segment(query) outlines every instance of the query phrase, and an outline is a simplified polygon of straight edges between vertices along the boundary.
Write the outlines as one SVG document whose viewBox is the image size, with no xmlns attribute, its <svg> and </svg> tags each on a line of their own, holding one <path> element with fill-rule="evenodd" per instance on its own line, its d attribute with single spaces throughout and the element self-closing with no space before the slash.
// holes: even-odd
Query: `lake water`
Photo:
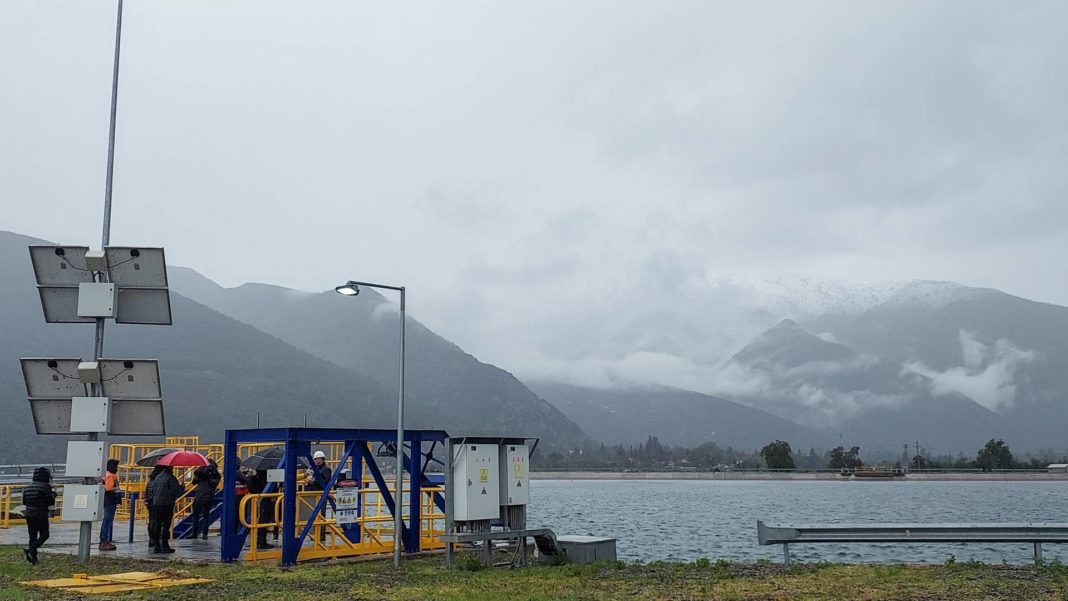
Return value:
<svg viewBox="0 0 1068 601">
<path fill-rule="evenodd" d="M 758 546 L 755 521 L 762 519 L 767 523 L 962 522 L 1068 522 L 1068 484 L 1058 482 L 802 481 L 646 481 L 532 480 L 528 522 L 530 527 L 550 527 L 557 533 L 617 537 L 617 554 L 622 561 L 721 559 L 738 561 L 781 560 L 781 546 Z M 875 563 L 884 562 L 943 563 L 952 555 L 959 561 L 977 560 L 990 563 L 1032 563 L 1034 550 L 1030 544 L 975 544 L 964 545 L 926 544 L 839 545 L 831 544 L 790 545 L 792 557 L 799 562 Z M 1068 545 L 1043 545 L 1045 559 L 1068 563 Z"/>
</svg>

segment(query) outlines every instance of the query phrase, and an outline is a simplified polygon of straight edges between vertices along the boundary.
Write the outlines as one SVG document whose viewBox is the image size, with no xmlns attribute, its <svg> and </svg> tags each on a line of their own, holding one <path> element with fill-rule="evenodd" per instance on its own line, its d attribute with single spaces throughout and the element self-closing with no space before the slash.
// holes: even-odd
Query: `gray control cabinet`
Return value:
<svg viewBox="0 0 1068 601">
<path fill-rule="evenodd" d="M 99 484 L 93 485 L 71 484 L 65 484 L 63 490 L 62 517 L 63 521 L 72 521 L 79 522 L 100 520 L 103 516 L 103 486 Z"/>
<path fill-rule="evenodd" d="M 497 444 L 473 444 L 467 443 L 454 450 L 453 477 L 454 520 L 461 521 L 492 520 L 500 517 L 499 451 Z"/>
</svg>

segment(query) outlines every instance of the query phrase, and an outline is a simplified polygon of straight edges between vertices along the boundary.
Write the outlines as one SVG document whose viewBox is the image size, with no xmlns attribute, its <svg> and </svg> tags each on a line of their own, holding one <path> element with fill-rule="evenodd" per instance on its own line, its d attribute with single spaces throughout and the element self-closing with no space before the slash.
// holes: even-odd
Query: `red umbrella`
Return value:
<svg viewBox="0 0 1068 601">
<path fill-rule="evenodd" d="M 156 465 L 162 466 L 183 467 L 208 466 L 208 461 L 204 456 L 195 452 L 182 450 L 173 452 L 163 456 L 157 461 Z"/>
</svg>

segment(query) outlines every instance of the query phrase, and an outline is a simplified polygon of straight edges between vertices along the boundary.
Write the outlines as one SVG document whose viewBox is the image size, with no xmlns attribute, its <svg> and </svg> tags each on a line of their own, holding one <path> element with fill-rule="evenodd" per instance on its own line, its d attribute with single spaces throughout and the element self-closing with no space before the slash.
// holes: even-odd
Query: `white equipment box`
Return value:
<svg viewBox="0 0 1068 601">
<path fill-rule="evenodd" d="M 108 397 L 73 397 L 71 406 L 70 433 L 107 433 L 110 420 L 110 403 Z"/>
<path fill-rule="evenodd" d="M 69 441 L 66 458 L 66 476 L 72 476 L 94 478 L 101 478 L 104 471 L 104 441 Z"/>
<path fill-rule="evenodd" d="M 454 490 L 454 520 L 459 521 L 492 520 L 500 517 L 499 450 L 496 444 L 463 444 L 454 449 L 453 474 Z"/>
<path fill-rule="evenodd" d="M 99 484 L 94 485 L 64 484 L 63 489 L 62 520 L 79 522 L 100 520 L 103 516 L 103 486 Z"/>
<path fill-rule="evenodd" d="M 500 461 L 501 505 L 511 506 L 518 505 L 527 505 L 529 501 L 529 477 L 528 473 L 529 449 L 526 445 L 500 445 Z"/>
<path fill-rule="evenodd" d="M 117 298 L 117 289 L 114 283 L 86 283 L 79 283 L 77 313 L 78 317 L 107 318 L 114 318 Z"/>
</svg>

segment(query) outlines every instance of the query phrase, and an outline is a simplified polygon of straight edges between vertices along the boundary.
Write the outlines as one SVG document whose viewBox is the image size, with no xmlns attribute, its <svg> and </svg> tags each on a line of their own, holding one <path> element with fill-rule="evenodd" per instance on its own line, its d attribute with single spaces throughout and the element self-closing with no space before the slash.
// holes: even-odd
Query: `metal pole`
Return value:
<svg viewBox="0 0 1068 601">
<path fill-rule="evenodd" d="M 455 526 L 454 519 L 454 490 L 455 480 L 453 474 L 453 445 L 452 438 L 446 438 L 445 445 L 445 534 L 451 536 L 454 532 Z M 447 542 L 445 548 L 445 552 L 446 568 L 453 569 L 454 552 L 453 543 Z"/>
<path fill-rule="evenodd" d="M 123 0 L 117 0 L 117 11 L 110 116 L 105 193 L 101 249 L 109 245 L 111 218 L 115 138 L 117 107 L 118 79 L 119 75 Z M 81 561 L 89 560 L 92 534 L 92 522 L 82 521 L 79 527 L 78 556 Z M 93 360 L 98 361 L 103 352 L 104 328 L 105 322 L 104 318 L 97 318 L 95 326 Z M 93 385 L 92 395 L 100 396 L 102 392 L 99 385 Z M 88 434 L 87 440 L 92 441 L 98 440 L 98 434 Z M 96 479 L 86 477 L 85 484 L 97 484 Z M 103 278 L 98 276 L 98 280 Z"/>
<path fill-rule="evenodd" d="M 110 120 L 106 178 L 104 217 L 103 221 L 102 246 L 108 246 L 110 238 L 111 210 L 112 200 L 113 176 L 118 87 L 120 58 L 120 50 L 123 0 L 117 0 L 117 18 L 112 87 L 110 113 Z"/>
<path fill-rule="evenodd" d="M 399 371 L 398 418 L 397 427 L 397 454 L 396 479 L 394 505 L 394 553 L 393 562 L 395 568 L 400 568 L 403 522 L 402 518 L 403 476 L 404 472 L 403 465 L 404 414 L 405 382 L 405 320 L 406 302 L 405 289 L 402 285 L 399 289 L 400 296 Z M 413 455 L 417 452 L 413 448 Z"/>
</svg>

